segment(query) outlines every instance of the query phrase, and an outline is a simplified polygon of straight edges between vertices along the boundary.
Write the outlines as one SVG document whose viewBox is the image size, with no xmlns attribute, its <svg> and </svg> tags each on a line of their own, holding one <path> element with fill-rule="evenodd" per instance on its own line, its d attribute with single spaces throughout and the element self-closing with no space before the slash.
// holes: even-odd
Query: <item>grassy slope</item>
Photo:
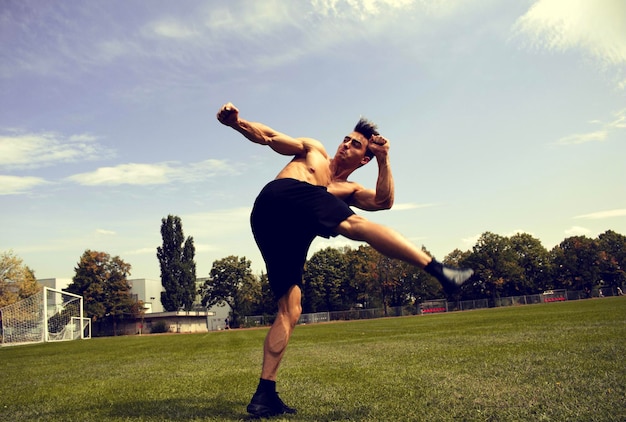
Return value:
<svg viewBox="0 0 626 422">
<path fill-rule="evenodd" d="M 626 421 L 626 297 L 483 310 L 446 314 L 301 326 L 297 327 L 280 372 L 278 387 L 285 402 L 298 408 L 300 413 L 285 420 L 346 420 L 411 421 L 482 420 Z M 245 408 L 257 383 L 260 368 L 261 348 L 266 328 L 201 334 L 106 338 L 0 349 L 0 420 L 51 421 L 199 421 L 246 419 Z"/>
</svg>

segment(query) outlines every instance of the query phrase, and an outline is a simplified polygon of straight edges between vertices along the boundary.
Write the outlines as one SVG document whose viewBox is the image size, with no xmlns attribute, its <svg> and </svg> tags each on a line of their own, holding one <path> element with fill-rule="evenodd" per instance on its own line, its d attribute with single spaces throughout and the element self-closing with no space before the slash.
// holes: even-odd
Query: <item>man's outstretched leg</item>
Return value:
<svg viewBox="0 0 626 422">
<path fill-rule="evenodd" d="M 473 269 L 455 269 L 445 266 L 432 258 L 393 229 L 370 221 L 360 216 L 355 214 L 340 223 L 335 232 L 353 240 L 364 241 L 382 254 L 390 258 L 398 259 L 423 269 L 438 279 L 447 293 L 453 293 L 466 281 L 473 275 Z"/>
<path fill-rule="evenodd" d="M 301 289 L 295 285 L 278 301 L 278 310 L 276 318 L 265 339 L 262 372 L 258 387 L 247 409 L 248 413 L 258 417 L 267 417 L 287 413 L 296 413 L 296 409 L 291 408 L 283 403 L 276 391 L 276 381 L 277 371 L 292 333 L 302 312 L 301 303 Z"/>
</svg>

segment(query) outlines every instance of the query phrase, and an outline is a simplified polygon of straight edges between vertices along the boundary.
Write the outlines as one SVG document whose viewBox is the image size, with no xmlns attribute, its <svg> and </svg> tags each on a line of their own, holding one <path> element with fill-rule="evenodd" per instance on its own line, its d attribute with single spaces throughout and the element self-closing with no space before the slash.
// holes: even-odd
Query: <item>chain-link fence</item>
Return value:
<svg viewBox="0 0 626 422">
<path fill-rule="evenodd" d="M 457 311 L 464 311 L 478 309 L 509 306 L 517 306 L 569 300 L 575 300 L 622 295 L 621 291 L 616 288 L 603 288 L 585 291 L 573 291 L 563 290 L 546 292 L 542 294 L 489 298 L 459 301 L 434 300 L 407 306 L 337 311 L 310 313 L 301 315 L 298 324 L 306 324 L 344 320 L 372 319 L 376 318 L 406 316 L 413 315 Z M 244 327 L 269 325 L 273 322 L 274 316 L 244 316 Z"/>
</svg>

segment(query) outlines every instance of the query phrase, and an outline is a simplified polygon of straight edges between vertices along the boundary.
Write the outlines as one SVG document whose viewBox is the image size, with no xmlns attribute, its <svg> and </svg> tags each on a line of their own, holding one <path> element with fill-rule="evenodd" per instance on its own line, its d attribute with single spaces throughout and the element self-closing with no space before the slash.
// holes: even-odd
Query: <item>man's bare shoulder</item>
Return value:
<svg viewBox="0 0 626 422">
<path fill-rule="evenodd" d="M 303 144 L 304 145 L 306 150 L 309 151 L 316 151 L 321 153 L 325 156 L 327 157 L 328 155 L 326 150 L 324 146 L 320 141 L 313 138 L 301 137 L 302 138 L 298 138 Z"/>
</svg>

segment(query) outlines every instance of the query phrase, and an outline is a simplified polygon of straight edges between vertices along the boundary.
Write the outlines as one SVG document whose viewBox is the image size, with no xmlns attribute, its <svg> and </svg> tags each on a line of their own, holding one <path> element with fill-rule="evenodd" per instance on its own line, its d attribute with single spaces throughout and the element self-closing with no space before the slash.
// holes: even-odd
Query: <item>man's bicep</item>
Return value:
<svg viewBox="0 0 626 422">
<path fill-rule="evenodd" d="M 295 156 L 304 155 L 306 152 L 306 147 L 303 138 L 294 138 L 279 132 L 275 132 L 272 136 L 269 137 L 267 144 L 275 151 L 281 154 L 286 155 L 291 155 Z"/>
<path fill-rule="evenodd" d="M 374 211 L 382 209 L 376 202 L 376 194 L 375 190 L 369 189 L 359 189 L 353 193 L 351 198 L 350 205 L 354 206 L 363 210 L 370 211 Z"/>
</svg>

